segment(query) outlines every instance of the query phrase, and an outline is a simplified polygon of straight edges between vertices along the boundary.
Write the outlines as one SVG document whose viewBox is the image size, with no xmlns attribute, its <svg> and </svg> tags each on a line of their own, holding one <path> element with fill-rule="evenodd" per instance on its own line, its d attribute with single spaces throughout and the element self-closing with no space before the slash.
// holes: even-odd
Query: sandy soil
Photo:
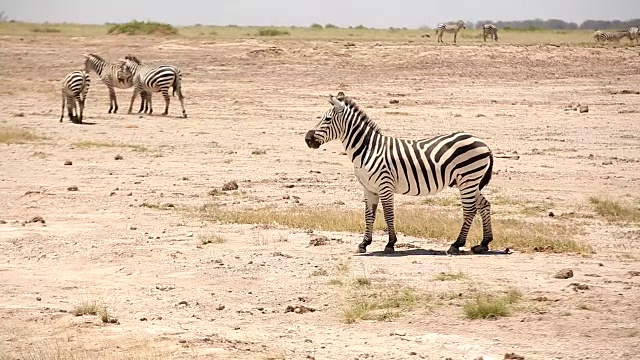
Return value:
<svg viewBox="0 0 640 360">
<path fill-rule="evenodd" d="M 302 137 L 328 107 L 325 95 L 342 90 L 357 100 L 388 134 L 405 137 L 427 137 L 460 129 L 484 137 L 496 153 L 521 155 L 520 160 L 498 159 L 487 194 L 548 206 L 530 219 L 544 222 L 548 213 L 590 212 L 590 195 L 637 200 L 640 187 L 640 94 L 611 94 L 623 90 L 640 90 L 640 57 L 637 48 L 601 48 L 499 45 L 493 46 L 459 46 L 393 42 L 342 42 L 174 39 L 126 37 L 78 38 L 35 36 L 0 38 L 0 125 L 26 129 L 45 136 L 48 140 L 26 144 L 0 144 L 0 236 L 0 359 L 36 358 L 70 350 L 87 358 L 344 359 L 450 359 L 500 358 L 512 352 L 530 359 L 640 359 L 640 278 L 629 273 L 640 270 L 639 229 L 613 225 L 597 217 L 555 220 L 584 223 L 584 232 L 575 237 L 596 249 L 592 256 L 516 252 L 508 256 L 429 256 L 406 250 L 395 256 L 378 256 L 386 241 L 384 233 L 376 233 L 368 256 L 353 253 L 361 234 L 316 232 L 343 241 L 326 246 L 309 246 L 310 234 L 303 230 L 272 226 L 211 223 L 182 209 L 212 202 L 208 192 L 234 179 L 243 193 L 220 200 L 232 209 L 274 207 L 361 209 L 361 191 L 338 142 L 316 152 L 307 148 Z M 120 113 L 108 114 L 108 90 L 93 73 L 83 125 L 58 122 L 60 107 L 59 80 L 68 72 L 82 67 L 83 53 L 94 52 L 113 60 L 132 53 L 148 63 L 171 64 L 181 67 L 188 119 L 181 119 L 178 99 L 173 99 L 169 117 L 126 115 L 131 91 L 118 91 Z M 468 293 L 473 287 L 496 292 L 513 286 L 523 293 L 526 306 L 509 317 L 493 320 L 467 320 L 457 300 L 408 312 L 393 321 L 341 322 L 340 311 L 345 301 L 345 287 L 327 285 L 331 278 L 351 279 L 365 275 L 377 283 L 398 283 L 435 294 Z M 77 303 L 103 301 L 120 324 L 104 324 L 94 316 L 76 317 L 68 313 Z M 400 235 L 400 241 L 420 248 L 444 250 L 449 245 L 441 239 L 419 239 Z M 145 146 L 147 152 L 125 147 L 81 147 L 79 141 Z M 464 272 L 469 278 L 461 281 L 433 281 L 438 272 Z M 227 243 L 201 245 L 199 237 L 214 234 L 225 237 Z M 285 313 L 286 306 L 306 305 L 318 311 L 303 314 Z M 559 280 L 551 276 L 563 267 L 573 269 L 573 279 Z M 563 110 L 573 101 L 589 105 L 589 113 Z M 416 198 L 398 197 L 397 205 L 416 203 Z M 168 211 L 141 204 L 174 204 Z M 22 223 L 36 216 L 42 216 L 47 223 Z M 327 269 L 329 276 L 310 276 L 316 269 Z M 573 282 L 589 285 L 588 290 L 573 290 Z M 338 264 L 349 265 L 346 274 L 334 271 Z M 157 113 L 162 112 L 162 99 L 154 95 Z"/>
</svg>

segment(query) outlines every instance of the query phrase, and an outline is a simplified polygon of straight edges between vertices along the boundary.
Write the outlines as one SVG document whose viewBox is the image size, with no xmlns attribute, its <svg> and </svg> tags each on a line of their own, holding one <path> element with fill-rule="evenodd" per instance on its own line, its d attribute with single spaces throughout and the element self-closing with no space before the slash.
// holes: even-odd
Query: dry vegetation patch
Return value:
<svg viewBox="0 0 640 360">
<path fill-rule="evenodd" d="M 342 231 L 358 233 L 364 230 L 364 220 L 361 211 L 328 209 L 279 209 L 273 208 L 232 210 L 212 204 L 207 204 L 201 208 L 200 214 L 207 220 L 228 223 L 251 224 L 277 224 L 293 228 L 327 231 Z M 493 248 L 509 248 L 521 251 L 537 251 L 561 253 L 593 253 L 592 249 L 587 245 L 578 242 L 572 238 L 580 231 L 578 227 L 556 222 L 532 222 L 516 219 L 502 219 L 494 217 L 492 222 L 495 239 L 492 243 Z M 432 211 L 419 207 L 407 207 L 396 210 L 397 231 L 406 235 L 422 238 L 437 239 L 450 242 L 457 238 L 462 222 L 461 216 L 449 213 Z M 471 230 L 468 243 L 471 244 L 479 242 L 482 236 L 481 222 L 477 220 Z M 383 221 L 379 215 L 374 226 L 378 231 L 385 228 Z"/>
<path fill-rule="evenodd" d="M 595 197 L 591 197 L 589 200 L 594 207 L 596 213 L 610 221 L 617 222 L 625 222 L 636 223 L 640 222 L 640 204 L 633 205 L 631 204 L 627 204 L 617 201 Z"/>
<path fill-rule="evenodd" d="M 95 301 L 85 301 L 78 304 L 69 312 L 77 316 L 90 315 L 99 316 L 101 320 L 105 323 L 118 323 L 117 319 L 111 317 L 109 312 L 105 304 L 101 302 Z"/>
<path fill-rule="evenodd" d="M 134 151 L 140 152 L 144 152 L 148 150 L 147 148 L 141 145 L 133 144 L 127 144 L 107 142 L 93 141 L 81 141 L 73 144 L 74 147 L 79 148 L 85 149 L 90 148 L 119 148 L 130 149 Z"/>
<path fill-rule="evenodd" d="M 18 144 L 29 143 L 46 139 L 45 137 L 35 134 L 25 130 L 12 128 L 13 127 L 0 126 L 0 144 Z"/>
<path fill-rule="evenodd" d="M 475 295 L 475 298 L 464 303 L 463 310 L 466 317 L 470 319 L 493 319 L 508 316 L 513 312 L 513 305 L 517 303 L 522 298 L 522 294 L 518 290 L 510 289 L 505 295 L 497 295 L 484 293 Z"/>
<path fill-rule="evenodd" d="M 341 317 L 343 322 L 351 324 L 361 320 L 369 320 L 384 321 L 399 317 L 404 313 L 420 307 L 427 307 L 431 302 L 431 296 L 427 294 L 410 287 L 393 286 L 382 284 L 372 284 L 369 280 L 364 283 L 356 281 L 355 286 L 349 289 L 346 301 L 341 310 Z"/>
</svg>

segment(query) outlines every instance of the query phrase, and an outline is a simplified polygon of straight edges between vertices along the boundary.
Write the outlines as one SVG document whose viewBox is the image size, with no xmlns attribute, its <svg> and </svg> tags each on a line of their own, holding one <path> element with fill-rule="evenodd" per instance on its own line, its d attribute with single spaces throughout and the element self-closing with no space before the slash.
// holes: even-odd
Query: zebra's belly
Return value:
<svg viewBox="0 0 640 360">
<path fill-rule="evenodd" d="M 354 170 L 356 177 L 364 188 L 371 192 L 378 194 L 379 192 L 379 186 L 371 179 L 371 175 L 366 169 L 354 166 Z"/>
</svg>

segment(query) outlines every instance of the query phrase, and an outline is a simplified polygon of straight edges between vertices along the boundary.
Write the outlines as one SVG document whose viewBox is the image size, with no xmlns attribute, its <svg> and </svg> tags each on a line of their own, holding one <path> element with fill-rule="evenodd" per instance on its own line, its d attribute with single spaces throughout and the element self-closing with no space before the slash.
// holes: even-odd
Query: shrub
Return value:
<svg viewBox="0 0 640 360">
<path fill-rule="evenodd" d="M 49 27 L 37 27 L 35 28 L 31 28 L 30 31 L 36 33 L 60 33 L 61 31 L 61 29 Z"/>
<path fill-rule="evenodd" d="M 262 29 L 258 31 L 258 36 L 276 36 L 289 35 L 289 32 L 285 30 L 273 29 Z"/>
<path fill-rule="evenodd" d="M 326 30 L 327 29 L 333 28 L 337 28 L 339 27 L 333 24 L 329 23 L 325 25 Z"/>
<path fill-rule="evenodd" d="M 143 22 L 134 20 L 127 23 L 113 25 L 108 29 L 108 34 L 116 34 L 139 35 L 174 35 L 178 34 L 178 30 L 176 28 L 169 24 L 154 22 Z"/>
<path fill-rule="evenodd" d="M 309 27 L 312 29 L 319 30 L 323 29 L 323 26 L 319 24 L 315 23 L 314 23 Z"/>
</svg>

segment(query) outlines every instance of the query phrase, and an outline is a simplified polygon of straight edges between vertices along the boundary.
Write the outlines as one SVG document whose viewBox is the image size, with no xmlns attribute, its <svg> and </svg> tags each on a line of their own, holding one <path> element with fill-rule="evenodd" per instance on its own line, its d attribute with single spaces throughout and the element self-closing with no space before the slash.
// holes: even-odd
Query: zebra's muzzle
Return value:
<svg viewBox="0 0 640 360">
<path fill-rule="evenodd" d="M 313 130 L 309 130 L 311 131 L 308 131 L 305 137 L 305 141 L 309 148 L 317 149 L 319 148 L 321 144 L 315 138 L 315 131 Z"/>
</svg>

